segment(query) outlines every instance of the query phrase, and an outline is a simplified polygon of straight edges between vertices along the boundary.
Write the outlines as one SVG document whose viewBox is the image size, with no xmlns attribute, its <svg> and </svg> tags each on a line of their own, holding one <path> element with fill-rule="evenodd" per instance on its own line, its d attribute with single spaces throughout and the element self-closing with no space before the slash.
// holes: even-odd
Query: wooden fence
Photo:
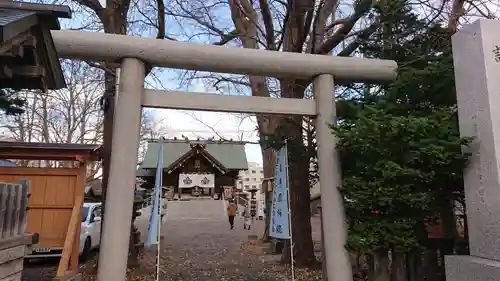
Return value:
<svg viewBox="0 0 500 281">
<path fill-rule="evenodd" d="M 25 233 L 27 222 L 27 212 L 29 192 L 29 182 L 23 179 L 19 184 L 15 184 L 0 182 L 0 280 L 20 281 L 22 274 L 24 257 L 26 246 L 37 242 L 34 234 L 29 234 Z"/>
<path fill-rule="evenodd" d="M 0 187 L 0 239 L 6 239 L 12 237 L 23 235 L 26 229 L 28 200 L 29 194 L 29 184 L 27 180 L 21 180 L 19 184 L 13 184 L 1 182 Z"/>
</svg>

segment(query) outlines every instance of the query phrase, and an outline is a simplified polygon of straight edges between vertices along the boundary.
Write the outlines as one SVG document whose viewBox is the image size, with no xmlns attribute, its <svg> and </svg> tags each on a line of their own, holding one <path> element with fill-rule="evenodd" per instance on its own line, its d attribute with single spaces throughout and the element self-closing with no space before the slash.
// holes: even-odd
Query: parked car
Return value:
<svg viewBox="0 0 500 281">
<path fill-rule="evenodd" d="M 82 259 L 88 257 L 92 250 L 100 246 L 100 240 L 102 203 L 83 203 L 82 212 L 80 236 L 80 248 L 79 252 Z M 31 259 L 45 258 L 60 257 L 62 253 L 62 248 L 37 248 L 35 244 L 31 250 L 31 252 L 26 255 L 26 258 Z"/>
</svg>

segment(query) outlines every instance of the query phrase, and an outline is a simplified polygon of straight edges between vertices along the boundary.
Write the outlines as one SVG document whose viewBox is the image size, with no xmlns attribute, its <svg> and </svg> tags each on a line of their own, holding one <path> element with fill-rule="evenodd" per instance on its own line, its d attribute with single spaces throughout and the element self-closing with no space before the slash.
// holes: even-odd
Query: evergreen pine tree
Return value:
<svg viewBox="0 0 500 281">
<path fill-rule="evenodd" d="M 403 281 L 408 280 L 401 273 L 408 262 L 405 258 L 414 257 L 421 258 L 421 250 L 428 245 L 428 229 L 435 225 L 444 226 L 445 238 L 458 239 L 454 211 L 454 203 L 463 201 L 462 170 L 468 157 L 462 154 L 461 149 L 469 140 L 459 138 L 456 114 L 454 108 L 456 104 L 450 34 L 436 22 L 419 18 L 406 0 L 385 1 L 375 7 L 369 16 L 379 18 L 381 25 L 368 40 L 361 44 L 360 52 L 366 57 L 396 60 L 400 66 L 397 79 L 390 85 L 381 86 L 367 85 L 360 94 L 342 99 L 342 104 L 356 105 L 357 111 L 352 111 L 334 128 L 342 161 L 347 214 L 350 226 L 347 246 L 352 250 L 368 254 L 378 260 L 378 265 L 385 266 L 379 261 L 386 261 L 386 269 L 378 272 L 388 274 L 388 254 L 392 254 L 392 280 Z M 429 274 L 443 276 L 443 271 L 426 268 Z M 390 276 L 378 276 L 383 279 Z"/>
</svg>

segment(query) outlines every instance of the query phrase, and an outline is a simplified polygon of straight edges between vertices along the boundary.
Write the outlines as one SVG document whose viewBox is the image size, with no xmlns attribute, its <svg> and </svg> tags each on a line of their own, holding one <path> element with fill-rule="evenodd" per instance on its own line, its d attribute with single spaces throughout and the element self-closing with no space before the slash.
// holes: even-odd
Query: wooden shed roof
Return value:
<svg viewBox="0 0 500 281">
<path fill-rule="evenodd" d="M 2 88 L 25 89 L 60 89 L 66 86 L 53 41 L 50 33 L 50 29 L 60 29 L 58 17 L 71 18 L 71 10 L 66 6 L 7 1 L 0 1 L 0 84 Z"/>
<path fill-rule="evenodd" d="M 45 4 L 35 3 L 16 1 L 0 1 L 0 9 L 14 9 L 27 11 L 31 11 L 35 12 L 40 15 L 49 16 L 57 18 L 71 18 L 71 11 L 69 7 L 64 5 Z"/>
<path fill-rule="evenodd" d="M 100 145 L 80 144 L 43 143 L 15 142 L 0 141 L 0 158 L 3 159 L 44 160 L 100 160 Z"/>
</svg>

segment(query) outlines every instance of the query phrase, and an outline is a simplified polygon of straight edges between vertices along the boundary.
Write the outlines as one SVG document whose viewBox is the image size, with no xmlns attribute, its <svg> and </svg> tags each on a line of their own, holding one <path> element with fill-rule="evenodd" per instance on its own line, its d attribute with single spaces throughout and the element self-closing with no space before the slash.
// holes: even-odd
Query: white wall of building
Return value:
<svg viewBox="0 0 500 281">
<path fill-rule="evenodd" d="M 260 193 L 263 177 L 264 179 L 263 169 L 261 165 L 257 163 L 250 162 L 248 165 L 249 166 L 248 170 L 244 170 L 239 172 L 239 176 L 236 188 L 247 194 L 247 198 L 250 198 L 251 194 L 250 194 L 249 190 L 254 189 L 259 189 L 256 193 L 257 205 L 257 216 L 261 216 L 264 217 L 265 201 L 264 194 Z"/>
<path fill-rule="evenodd" d="M 256 196 L 257 200 L 258 216 L 264 217 L 265 203 L 265 195 L 260 192 L 263 178 L 264 178 L 263 169 L 261 165 L 257 163 L 250 162 L 248 163 L 249 169 L 245 170 L 239 172 L 239 176 L 236 188 L 247 194 L 247 198 L 250 198 L 250 193 L 248 190 L 257 188 Z M 320 194 L 320 190 L 319 181 L 312 186 L 310 191 L 311 199 L 316 199 Z"/>
</svg>

